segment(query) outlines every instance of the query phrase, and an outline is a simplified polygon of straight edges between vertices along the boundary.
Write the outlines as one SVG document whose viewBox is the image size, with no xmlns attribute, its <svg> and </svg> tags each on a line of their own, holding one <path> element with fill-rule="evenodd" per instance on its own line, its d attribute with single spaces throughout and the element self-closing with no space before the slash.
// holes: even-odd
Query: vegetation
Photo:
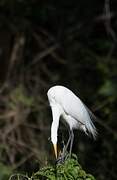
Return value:
<svg viewBox="0 0 117 180">
<path fill-rule="evenodd" d="M 53 167 L 54 166 L 50 166 L 42 168 L 41 170 L 37 172 L 30 178 L 26 177 L 28 176 L 18 175 L 20 174 L 16 175 L 12 175 L 10 179 L 11 180 L 15 177 L 19 180 L 23 179 L 24 177 L 28 179 L 39 180 L 47 179 L 50 180 L 57 180 L 55 179 L 62 180 L 73 180 L 71 179 L 76 180 L 95 180 L 95 178 L 91 175 L 86 173 L 81 167 L 77 160 L 76 156 L 74 156 L 71 158 L 66 159 L 64 163 L 62 164 L 58 164 Z"/>
</svg>

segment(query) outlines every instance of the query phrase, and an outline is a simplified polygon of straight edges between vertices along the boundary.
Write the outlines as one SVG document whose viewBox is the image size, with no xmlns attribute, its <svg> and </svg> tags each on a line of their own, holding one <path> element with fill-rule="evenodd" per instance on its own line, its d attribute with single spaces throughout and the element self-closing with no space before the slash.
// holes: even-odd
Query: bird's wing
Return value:
<svg viewBox="0 0 117 180">
<path fill-rule="evenodd" d="M 67 114 L 71 116 L 77 120 L 81 121 L 84 125 L 85 123 L 85 122 L 88 117 L 89 116 L 85 107 L 81 100 L 74 94 L 68 91 L 65 93 L 64 94 L 64 95 L 61 100 L 61 105 L 64 109 Z"/>
<path fill-rule="evenodd" d="M 93 119 L 90 117 L 94 117 L 93 116 L 90 110 L 88 110 L 82 101 L 74 94 L 70 91 L 67 91 L 64 95 L 64 97 L 62 97 L 62 102 L 61 102 L 64 109 L 66 113 L 73 117 L 75 119 L 83 124 L 84 124 L 87 129 L 93 136 L 95 139 L 96 133 L 96 129 L 91 119 Z"/>
</svg>

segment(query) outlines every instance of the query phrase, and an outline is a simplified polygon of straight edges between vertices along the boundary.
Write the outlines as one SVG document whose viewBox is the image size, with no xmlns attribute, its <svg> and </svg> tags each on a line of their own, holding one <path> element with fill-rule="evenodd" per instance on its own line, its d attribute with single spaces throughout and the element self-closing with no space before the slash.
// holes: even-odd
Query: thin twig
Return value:
<svg viewBox="0 0 117 180">
<path fill-rule="evenodd" d="M 50 54 L 55 50 L 60 47 L 59 46 L 58 44 L 56 44 L 52 45 L 52 46 L 47 48 L 41 52 L 36 55 L 32 62 L 33 63 L 29 63 L 31 64 L 27 67 L 29 67 L 35 64 L 40 61 L 40 60 L 44 58 Z"/>
<path fill-rule="evenodd" d="M 111 17 L 110 4 L 110 0 L 105 0 L 104 10 L 105 18 L 106 16 L 104 23 L 105 21 L 105 26 L 108 34 L 110 34 L 111 38 L 112 36 L 113 41 L 117 41 L 117 38 L 115 33 L 112 27 L 111 23 L 111 19 L 112 15 Z"/>
<path fill-rule="evenodd" d="M 23 164 L 29 159 L 33 156 L 34 156 L 34 153 L 32 152 L 30 153 L 25 157 L 21 159 L 18 163 L 14 163 L 12 167 L 12 170 L 14 170 L 21 166 Z"/>
<path fill-rule="evenodd" d="M 58 52 L 52 51 L 50 55 L 52 56 L 52 58 L 56 59 L 56 61 L 62 64 L 66 64 L 66 60 L 61 57 L 56 53 Z M 34 31 L 33 35 L 35 39 L 36 39 L 39 44 L 39 47 L 41 44 L 42 48 L 46 49 L 44 48 L 48 48 L 46 42 L 44 41 L 42 41 L 41 37 L 36 33 Z M 54 39 L 52 38 L 51 39 L 50 33 L 49 35 L 46 31 L 46 35 L 49 40 L 47 41 L 50 41 Z M 55 41 L 56 40 L 54 40 L 54 41 Z"/>
</svg>

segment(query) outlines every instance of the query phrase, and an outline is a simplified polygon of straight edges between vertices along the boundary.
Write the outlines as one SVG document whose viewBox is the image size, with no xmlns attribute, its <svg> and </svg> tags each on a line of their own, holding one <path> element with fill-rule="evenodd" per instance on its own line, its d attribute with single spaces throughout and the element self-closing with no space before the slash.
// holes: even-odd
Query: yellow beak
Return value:
<svg viewBox="0 0 117 180">
<path fill-rule="evenodd" d="M 56 158 L 57 160 L 57 144 L 53 144 L 54 148 L 54 150 Z"/>
</svg>

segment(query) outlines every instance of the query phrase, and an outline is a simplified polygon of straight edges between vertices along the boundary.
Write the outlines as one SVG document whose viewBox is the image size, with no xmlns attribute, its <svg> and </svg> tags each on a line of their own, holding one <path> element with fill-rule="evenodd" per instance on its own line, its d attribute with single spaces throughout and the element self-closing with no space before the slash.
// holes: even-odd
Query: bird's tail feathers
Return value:
<svg viewBox="0 0 117 180">
<path fill-rule="evenodd" d="M 89 121 L 87 121 L 91 123 L 87 123 L 86 127 L 89 135 L 91 134 L 95 140 L 97 136 L 97 134 L 98 134 L 95 126 L 93 122 L 94 121 L 96 120 L 96 116 L 91 112 L 89 108 L 85 105 L 85 107 L 89 115 Z"/>
<path fill-rule="evenodd" d="M 97 132 L 96 128 L 90 118 L 90 123 L 87 124 L 87 129 L 89 136 L 91 134 L 93 136 L 94 140 L 95 140 L 97 136 Z"/>
</svg>

